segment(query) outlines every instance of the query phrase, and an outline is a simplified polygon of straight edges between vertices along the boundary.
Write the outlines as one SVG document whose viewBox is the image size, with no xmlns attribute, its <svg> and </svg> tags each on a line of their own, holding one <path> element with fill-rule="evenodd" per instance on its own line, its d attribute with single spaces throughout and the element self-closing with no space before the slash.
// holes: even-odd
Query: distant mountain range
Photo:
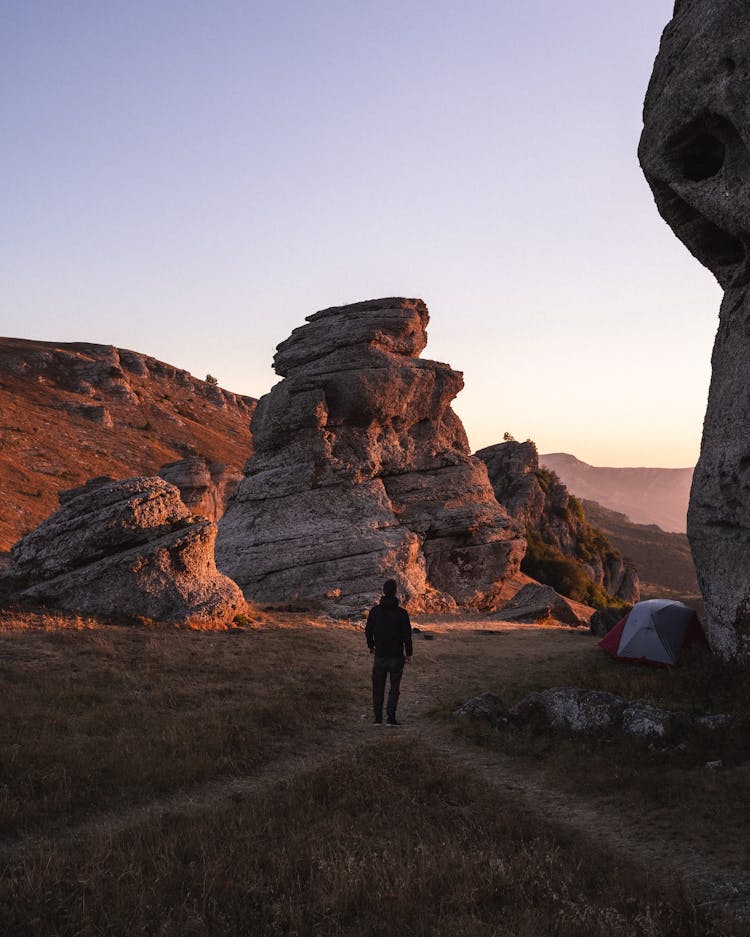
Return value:
<svg viewBox="0 0 750 937">
<path fill-rule="evenodd" d="M 626 515 L 633 523 L 644 525 L 655 524 L 664 531 L 685 533 L 686 529 L 687 510 L 693 473 L 693 468 L 668 469 L 660 468 L 621 468 L 592 466 L 567 453 L 552 453 L 538 456 L 540 463 L 556 473 L 569 490 L 579 498 L 595 502 L 609 509 Z"/>
</svg>

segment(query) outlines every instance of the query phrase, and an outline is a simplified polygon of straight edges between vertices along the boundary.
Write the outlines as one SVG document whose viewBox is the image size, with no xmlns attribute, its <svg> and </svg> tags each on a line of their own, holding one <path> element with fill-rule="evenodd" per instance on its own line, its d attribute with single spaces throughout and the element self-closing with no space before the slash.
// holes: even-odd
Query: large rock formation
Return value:
<svg viewBox="0 0 750 937">
<path fill-rule="evenodd" d="M 713 369 L 700 456 L 693 480 L 688 518 L 688 533 L 705 602 L 709 639 L 713 648 L 724 656 L 750 658 L 750 308 L 748 247 L 750 236 L 750 9 L 745 0 L 683 0 L 675 5 L 674 17 L 664 33 L 644 105 L 644 129 L 638 155 L 660 212 L 689 250 L 712 271 L 725 291 L 712 360 Z"/>
<path fill-rule="evenodd" d="M 217 525 L 190 515 L 174 486 L 157 477 L 139 477 L 117 482 L 105 477 L 92 480 L 84 486 L 60 494 L 60 509 L 14 546 L 4 584 L 18 597 L 76 612 L 126 619 L 140 617 L 193 626 L 217 627 L 228 623 L 246 604 L 238 586 L 216 570 L 213 553 Z"/>
<path fill-rule="evenodd" d="M 471 457 L 465 432 L 449 404 L 463 386 L 462 375 L 445 364 L 417 358 L 426 344 L 427 308 L 420 299 L 382 299 L 319 311 L 278 347 L 273 366 L 283 379 L 260 402 L 251 426 L 255 453 L 246 465 L 244 478 L 221 520 L 216 552 L 217 565 L 241 585 L 247 596 L 267 603 L 312 598 L 341 614 L 354 614 L 371 603 L 385 577 L 393 575 L 411 608 L 453 608 L 456 604 L 493 607 L 500 581 L 516 572 L 525 546 L 520 530 L 494 498 L 483 462 Z"/>
<path fill-rule="evenodd" d="M 540 467 L 536 446 L 530 439 L 522 443 L 510 440 L 478 451 L 475 455 L 485 462 L 496 498 L 526 529 L 528 549 L 523 568 L 530 575 L 554 586 L 559 591 L 578 601 L 599 604 L 606 602 L 610 596 L 629 603 L 637 602 L 640 596 L 640 581 L 635 567 L 612 546 L 604 535 L 588 522 L 581 502 L 570 494 L 555 473 Z"/>
</svg>

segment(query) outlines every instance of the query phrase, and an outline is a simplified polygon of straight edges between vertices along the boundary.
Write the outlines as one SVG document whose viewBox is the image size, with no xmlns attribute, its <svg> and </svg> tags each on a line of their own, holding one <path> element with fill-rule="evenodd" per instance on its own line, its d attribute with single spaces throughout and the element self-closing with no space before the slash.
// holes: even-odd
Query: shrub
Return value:
<svg viewBox="0 0 750 937">
<path fill-rule="evenodd" d="M 612 602 L 611 597 L 591 580 L 579 562 L 565 555 L 555 546 L 544 541 L 539 531 L 532 527 L 527 527 L 527 552 L 521 565 L 523 572 L 543 583 L 549 585 L 562 595 L 574 600 L 599 608 L 608 607 Z"/>
<path fill-rule="evenodd" d="M 205 381 L 206 383 L 214 386 L 218 385 L 218 379 L 209 372 L 206 376 Z"/>
</svg>

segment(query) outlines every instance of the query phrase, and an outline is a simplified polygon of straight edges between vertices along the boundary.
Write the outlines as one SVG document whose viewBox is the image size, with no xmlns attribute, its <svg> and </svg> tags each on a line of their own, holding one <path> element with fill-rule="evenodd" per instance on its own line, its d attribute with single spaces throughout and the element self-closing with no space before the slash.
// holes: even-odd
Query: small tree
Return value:
<svg viewBox="0 0 750 937">
<path fill-rule="evenodd" d="M 515 441 L 515 437 L 509 432 L 505 431 L 503 435 L 503 440 L 506 442 L 511 441 Z"/>
<path fill-rule="evenodd" d="M 212 374 L 208 373 L 205 378 L 205 382 L 211 385 L 218 385 L 218 379 L 214 376 Z"/>
</svg>

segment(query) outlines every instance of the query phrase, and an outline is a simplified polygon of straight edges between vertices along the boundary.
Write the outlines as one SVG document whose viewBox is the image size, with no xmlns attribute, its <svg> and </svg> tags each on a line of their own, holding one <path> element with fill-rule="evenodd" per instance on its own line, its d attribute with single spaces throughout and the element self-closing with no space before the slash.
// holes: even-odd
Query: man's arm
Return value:
<svg viewBox="0 0 750 937">
<path fill-rule="evenodd" d="M 374 650 L 374 629 L 377 605 L 369 611 L 365 630 L 365 634 L 367 645 L 370 650 Z"/>
<path fill-rule="evenodd" d="M 410 620 L 408 613 L 404 608 L 403 612 L 402 633 L 406 656 L 408 659 L 413 655 L 412 632 Z"/>
</svg>

